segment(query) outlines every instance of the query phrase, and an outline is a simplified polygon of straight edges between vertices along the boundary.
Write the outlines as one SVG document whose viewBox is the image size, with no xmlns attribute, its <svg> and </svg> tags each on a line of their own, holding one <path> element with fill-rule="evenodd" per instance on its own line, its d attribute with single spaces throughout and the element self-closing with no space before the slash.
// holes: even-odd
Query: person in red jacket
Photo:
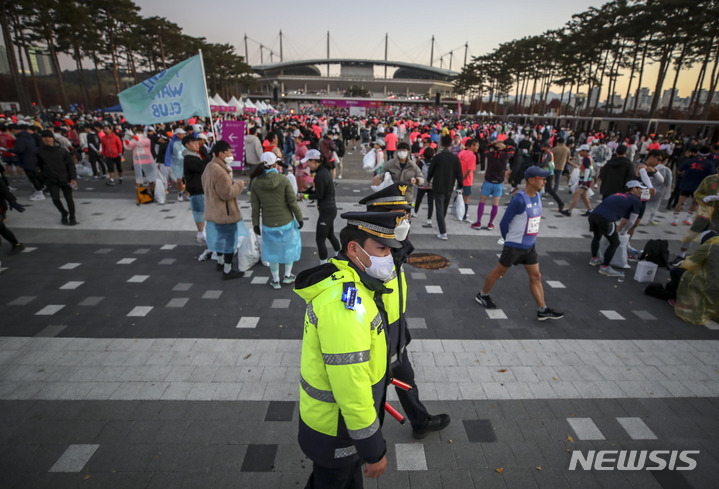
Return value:
<svg viewBox="0 0 719 489">
<path fill-rule="evenodd" d="M 110 126 L 104 126 L 103 129 L 105 136 L 102 140 L 101 147 L 102 145 L 101 152 L 105 160 L 109 172 L 110 178 L 106 185 L 113 186 L 116 184 L 114 178 L 115 172 L 114 170 L 116 167 L 119 178 L 119 182 L 121 185 L 123 174 L 122 170 L 123 150 L 122 140 L 111 130 Z"/>
</svg>

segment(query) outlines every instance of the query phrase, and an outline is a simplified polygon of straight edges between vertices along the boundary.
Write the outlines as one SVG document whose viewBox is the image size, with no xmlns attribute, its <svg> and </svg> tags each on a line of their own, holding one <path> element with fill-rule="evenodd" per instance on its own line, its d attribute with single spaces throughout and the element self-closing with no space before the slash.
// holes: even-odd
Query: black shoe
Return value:
<svg viewBox="0 0 719 489">
<path fill-rule="evenodd" d="M 412 434 L 415 439 L 421 439 L 425 437 L 432 432 L 440 431 L 447 427 L 450 424 L 451 420 L 450 416 L 447 414 L 440 414 L 438 415 L 429 415 L 429 420 L 423 428 L 417 430 L 413 430 Z"/>
<path fill-rule="evenodd" d="M 62 215 L 61 220 L 61 224 L 65 225 L 69 225 L 69 221 L 67 215 Z"/>
<path fill-rule="evenodd" d="M 78 225 L 80 223 L 73 217 L 71 217 L 69 221 L 69 225 L 72 226 Z"/>
<path fill-rule="evenodd" d="M 591 214 L 591 210 L 587 210 L 586 212 L 581 215 L 585 217 L 590 215 Z"/>
<path fill-rule="evenodd" d="M 115 186 L 116 184 L 116 182 L 112 179 L 111 179 L 106 182 L 107 187 L 108 186 Z"/>
<path fill-rule="evenodd" d="M 17 244 L 12 246 L 12 247 L 8 254 L 10 255 L 14 255 L 20 253 L 23 249 L 24 251 L 25 247 L 23 244 L 19 243 Z"/>
<path fill-rule="evenodd" d="M 479 292 L 475 298 L 475 301 L 486 308 L 487 309 L 496 309 L 497 307 L 495 303 L 492 300 L 489 295 L 485 296 L 483 296 Z"/>
<path fill-rule="evenodd" d="M 216 266 L 216 271 L 223 271 L 224 267 L 224 265 L 217 263 Z"/>
<path fill-rule="evenodd" d="M 570 210 L 562 209 L 564 210 L 560 210 L 559 213 L 565 216 L 570 217 L 571 217 L 572 214 Z"/>
<path fill-rule="evenodd" d="M 564 313 L 552 310 L 547 307 L 543 312 L 538 310 L 537 315 L 538 320 L 543 321 L 550 319 L 560 319 L 564 317 Z"/>
<path fill-rule="evenodd" d="M 223 280 L 228 280 L 240 278 L 244 276 L 244 272 L 239 271 L 235 270 L 231 270 L 228 274 L 223 272 L 222 276 Z"/>
</svg>

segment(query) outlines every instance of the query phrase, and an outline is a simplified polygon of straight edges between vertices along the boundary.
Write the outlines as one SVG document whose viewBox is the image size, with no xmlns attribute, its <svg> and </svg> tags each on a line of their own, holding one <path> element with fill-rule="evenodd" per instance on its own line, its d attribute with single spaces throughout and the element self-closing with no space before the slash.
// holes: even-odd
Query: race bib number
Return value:
<svg viewBox="0 0 719 489">
<path fill-rule="evenodd" d="M 646 201 L 650 200 L 651 195 L 649 189 L 643 189 L 641 194 L 640 199 L 642 201 Z"/>
<path fill-rule="evenodd" d="M 537 235 L 539 230 L 539 227 L 541 216 L 535 216 L 537 217 L 532 217 L 528 218 L 527 229 L 526 234 L 531 236 L 532 235 Z"/>
</svg>

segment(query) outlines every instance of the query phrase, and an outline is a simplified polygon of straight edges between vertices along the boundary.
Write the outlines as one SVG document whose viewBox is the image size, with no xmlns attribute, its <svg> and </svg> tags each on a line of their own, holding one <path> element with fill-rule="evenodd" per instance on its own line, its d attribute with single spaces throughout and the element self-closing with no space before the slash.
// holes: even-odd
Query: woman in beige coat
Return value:
<svg viewBox="0 0 719 489">
<path fill-rule="evenodd" d="M 237 198 L 247 184 L 242 180 L 233 180 L 231 164 L 233 160 L 232 150 L 226 141 L 218 141 L 212 149 L 213 157 L 206 167 L 202 175 L 202 185 L 205 197 L 205 208 L 206 236 L 208 249 L 217 253 L 218 259 L 218 264 L 222 265 L 223 274 L 222 278 L 226 280 L 243 277 L 244 273 L 236 270 L 232 270 L 232 260 L 237 248 L 239 236 L 249 234 L 238 205 Z"/>
</svg>

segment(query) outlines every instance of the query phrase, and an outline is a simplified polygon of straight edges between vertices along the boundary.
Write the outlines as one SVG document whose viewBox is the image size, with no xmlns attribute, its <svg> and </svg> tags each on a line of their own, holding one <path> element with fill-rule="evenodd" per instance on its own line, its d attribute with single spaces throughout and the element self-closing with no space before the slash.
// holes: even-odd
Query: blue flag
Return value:
<svg viewBox="0 0 719 489">
<path fill-rule="evenodd" d="M 118 95 L 126 120 L 132 124 L 150 124 L 184 120 L 193 116 L 210 117 L 206 88 L 200 55 L 198 54 L 138 84 L 123 91 Z"/>
</svg>

